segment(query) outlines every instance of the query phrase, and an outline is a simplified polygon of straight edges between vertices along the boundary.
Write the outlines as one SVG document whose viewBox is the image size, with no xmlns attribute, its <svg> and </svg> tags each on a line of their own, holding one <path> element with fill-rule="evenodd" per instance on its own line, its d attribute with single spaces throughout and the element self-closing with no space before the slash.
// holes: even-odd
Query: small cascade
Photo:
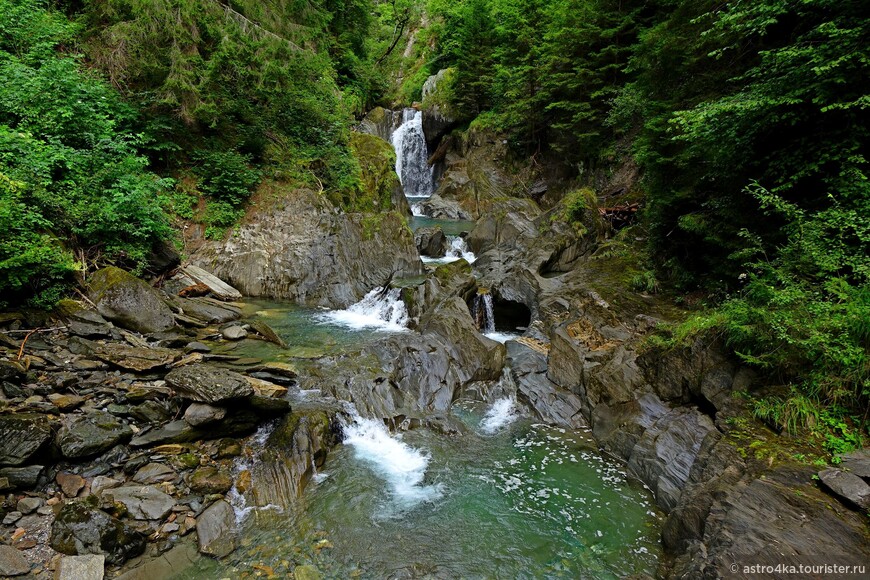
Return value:
<svg viewBox="0 0 870 580">
<path fill-rule="evenodd" d="M 515 401 L 509 397 L 504 397 L 494 402 L 483 418 L 480 425 L 481 431 L 486 434 L 493 434 L 516 420 L 519 416 Z"/>
<path fill-rule="evenodd" d="M 341 416 L 344 438 L 343 443 L 353 448 L 357 458 L 368 464 L 377 475 L 386 481 L 397 504 L 403 508 L 408 508 L 425 501 L 431 501 L 439 498 L 443 493 L 440 485 L 423 485 L 426 470 L 430 459 L 428 455 L 404 443 L 396 436 L 392 436 L 382 421 L 361 417 L 353 406 L 348 403 L 345 415 Z"/>
<path fill-rule="evenodd" d="M 407 197 L 429 197 L 433 191 L 433 168 L 428 165 L 428 152 L 422 125 L 422 113 L 414 109 L 404 109 L 403 114 L 403 122 L 394 132 L 392 136 L 392 143 L 396 153 L 396 171 Z"/>
<path fill-rule="evenodd" d="M 357 330 L 368 328 L 380 331 L 400 332 L 407 331 L 409 317 L 406 306 L 400 297 L 400 289 L 386 289 L 379 287 L 371 291 L 360 301 L 344 310 L 329 311 L 318 316 L 319 321 L 337 324 Z"/>
<path fill-rule="evenodd" d="M 448 240 L 450 241 L 450 245 L 446 253 L 446 257 L 457 258 L 464 258 L 467 262 L 472 263 L 476 260 L 476 255 L 469 250 L 465 239 L 459 236 L 448 236 Z"/>
<path fill-rule="evenodd" d="M 237 524 L 241 524 L 252 511 L 271 510 L 281 513 L 281 507 L 275 505 L 255 506 L 248 505 L 248 501 L 244 490 L 240 490 L 237 485 L 242 479 L 243 472 L 248 472 L 249 478 L 254 466 L 255 459 L 261 454 L 267 440 L 276 427 L 277 423 L 273 421 L 261 426 L 248 442 L 245 451 L 235 462 L 233 468 L 233 477 L 234 485 L 227 494 L 227 498 L 234 511 Z"/>
<path fill-rule="evenodd" d="M 488 292 L 481 292 L 476 295 L 472 307 L 472 316 L 479 331 L 485 333 L 495 333 L 495 320 L 493 306 L 493 300 L 492 295 Z"/>
</svg>

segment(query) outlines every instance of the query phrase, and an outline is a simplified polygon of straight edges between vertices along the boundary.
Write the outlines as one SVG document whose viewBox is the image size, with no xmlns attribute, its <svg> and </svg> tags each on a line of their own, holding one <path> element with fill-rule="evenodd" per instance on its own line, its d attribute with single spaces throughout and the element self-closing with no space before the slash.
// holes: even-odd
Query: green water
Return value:
<svg viewBox="0 0 870 580">
<path fill-rule="evenodd" d="M 473 228 L 476 222 L 464 220 L 455 220 L 439 219 L 422 216 L 415 216 L 409 219 L 409 226 L 412 231 L 426 227 L 432 227 L 439 226 L 446 235 L 457 236 L 463 233 L 470 232 Z"/>
<path fill-rule="evenodd" d="M 248 518 L 242 530 L 244 546 L 220 564 L 207 560 L 188 577 L 241 577 L 263 565 L 282 575 L 297 565 L 314 565 L 328 578 L 619 578 L 634 574 L 654 574 L 660 552 L 658 538 L 661 520 L 650 494 L 618 465 L 600 454 L 588 433 L 572 433 L 520 420 L 491 435 L 480 434 L 480 404 L 465 403 L 453 408 L 469 430 L 461 436 L 442 436 L 423 429 L 403 433 L 402 442 L 430 456 L 423 488 L 437 491 L 432 498 L 410 505 L 397 496 L 385 477 L 355 448 L 347 444 L 332 452 L 317 482 L 311 483 L 293 512 Z"/>
<path fill-rule="evenodd" d="M 247 339 L 239 342 L 221 343 L 215 346 L 214 352 L 221 354 L 228 354 L 274 361 L 286 361 L 296 358 L 314 358 L 325 355 L 337 353 L 370 340 L 384 337 L 386 333 L 373 330 L 355 330 L 338 324 L 317 320 L 326 310 L 296 305 L 291 303 L 256 299 L 247 299 L 243 309 L 243 318 L 259 320 L 270 326 L 287 343 L 287 348 L 283 349 L 274 344 L 259 340 Z"/>
</svg>

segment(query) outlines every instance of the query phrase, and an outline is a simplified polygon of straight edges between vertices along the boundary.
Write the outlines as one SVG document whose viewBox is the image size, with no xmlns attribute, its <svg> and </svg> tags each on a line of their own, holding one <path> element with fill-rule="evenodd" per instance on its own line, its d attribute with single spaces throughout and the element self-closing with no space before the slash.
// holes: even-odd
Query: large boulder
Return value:
<svg viewBox="0 0 870 580">
<path fill-rule="evenodd" d="M 395 171 L 396 161 L 395 151 L 390 143 L 378 136 L 355 132 L 351 134 L 350 146 L 361 167 L 362 184 L 360 190 L 354 193 L 352 198 L 344 201 L 344 207 L 353 211 L 378 212 L 393 209 L 406 216 L 410 216 L 411 212 L 401 184 Z"/>
<path fill-rule="evenodd" d="M 243 375 L 211 364 L 203 363 L 189 365 L 177 368 L 168 373 L 165 378 L 167 384 L 183 397 L 196 402 L 212 404 L 239 398 L 251 396 L 254 392 L 252 387 Z"/>
<path fill-rule="evenodd" d="M 395 211 L 383 213 L 342 213 L 324 196 L 310 190 L 286 190 L 270 205 L 258 206 L 234 232 L 233 236 L 219 242 L 206 242 L 191 256 L 191 260 L 212 270 L 247 295 L 285 299 L 317 306 L 345 307 L 358 301 L 370 291 L 390 279 L 423 274 L 423 267 L 404 217 Z"/>
<path fill-rule="evenodd" d="M 94 410 L 82 415 L 65 415 L 56 436 L 56 442 L 64 457 L 74 459 L 94 456 L 130 439 L 133 433 L 132 429 L 114 416 L 106 412 Z"/>
<path fill-rule="evenodd" d="M 414 237 L 417 248 L 421 255 L 438 258 L 444 256 L 448 248 L 448 240 L 441 228 L 436 226 L 429 228 L 421 228 L 415 231 Z"/>
<path fill-rule="evenodd" d="M 369 111 L 356 128 L 358 132 L 379 137 L 386 142 L 390 143 L 392 135 L 396 128 L 401 125 L 403 116 L 402 111 L 394 111 L 380 107 L 376 107 Z"/>
<path fill-rule="evenodd" d="M 827 469 L 819 472 L 818 477 L 820 481 L 824 486 L 848 505 L 852 505 L 862 510 L 870 510 L 870 486 L 860 477 L 854 474 L 837 469 Z"/>
<path fill-rule="evenodd" d="M 104 554 L 109 564 L 121 564 L 129 558 L 137 556 L 143 552 L 146 546 L 146 539 L 144 535 L 119 520 L 96 508 L 86 501 L 73 501 L 63 506 L 57 515 L 51 529 L 50 546 L 56 551 L 69 555 Z"/>
<path fill-rule="evenodd" d="M 9 414 L 0 416 L 0 464 L 9 465 L 20 465 L 33 455 L 46 443 L 50 440 L 52 435 L 50 426 L 48 421 L 44 416 L 28 414 Z"/>
<path fill-rule="evenodd" d="M 0 545 L 0 576 L 7 577 L 17 576 L 27 574 L 30 570 L 30 565 L 20 551 L 10 546 Z"/>
<path fill-rule="evenodd" d="M 138 332 L 146 333 L 159 332 L 174 326 L 173 314 L 154 289 L 145 282 L 119 268 L 110 266 L 97 271 L 89 279 L 89 296 L 102 316 L 120 326 Z"/>
</svg>

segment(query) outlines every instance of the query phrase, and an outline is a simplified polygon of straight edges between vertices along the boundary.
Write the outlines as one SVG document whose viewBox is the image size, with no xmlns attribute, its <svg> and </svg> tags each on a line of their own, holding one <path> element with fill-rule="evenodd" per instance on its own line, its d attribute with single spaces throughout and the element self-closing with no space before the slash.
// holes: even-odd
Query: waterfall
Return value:
<svg viewBox="0 0 870 580">
<path fill-rule="evenodd" d="M 516 420 L 519 416 L 513 398 L 505 397 L 496 401 L 487 412 L 481 422 L 481 431 L 486 434 L 492 434 Z"/>
<path fill-rule="evenodd" d="M 469 251 L 467 244 L 465 239 L 459 236 L 449 236 L 450 245 L 445 255 L 446 257 L 457 258 L 464 258 L 469 263 L 473 263 L 476 259 L 475 254 Z"/>
<path fill-rule="evenodd" d="M 381 331 L 390 331 L 397 332 L 406 331 L 409 317 L 406 307 L 400 296 L 401 291 L 397 288 L 386 290 L 379 287 L 370 292 L 360 301 L 343 310 L 329 311 L 316 317 L 322 322 L 332 323 L 358 330 L 368 328 Z"/>
<path fill-rule="evenodd" d="M 403 114 L 403 122 L 394 132 L 392 136 L 392 143 L 396 153 L 396 171 L 407 197 L 429 197 L 433 191 L 433 170 L 428 163 L 428 153 L 422 125 L 422 113 L 413 109 L 404 109 Z"/>
<path fill-rule="evenodd" d="M 350 403 L 346 405 L 346 414 L 339 415 L 344 436 L 343 444 L 353 448 L 355 456 L 370 466 L 377 475 L 386 481 L 396 502 L 403 508 L 411 507 L 423 501 L 430 501 L 442 496 L 441 485 L 422 485 L 430 457 L 419 450 L 404 443 L 396 436 L 392 436 L 382 421 L 361 417 Z"/>
<path fill-rule="evenodd" d="M 487 293 L 479 293 L 475 298 L 473 303 L 472 314 L 478 329 L 484 333 L 495 333 L 495 325 L 493 305 L 493 300 L 491 294 Z"/>
</svg>

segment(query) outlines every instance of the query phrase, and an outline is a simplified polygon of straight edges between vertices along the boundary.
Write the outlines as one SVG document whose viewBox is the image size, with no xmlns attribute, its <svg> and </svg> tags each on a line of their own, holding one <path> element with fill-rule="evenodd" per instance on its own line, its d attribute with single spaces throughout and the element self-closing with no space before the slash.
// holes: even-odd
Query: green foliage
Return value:
<svg viewBox="0 0 870 580">
<path fill-rule="evenodd" d="M 54 51 L 58 45 L 69 42 L 77 28 L 36 0 L 0 0 L 0 94 L 0 172 L 3 176 L 2 276 L 0 289 L 11 301 L 47 306 L 59 297 L 77 267 L 116 261 L 138 270 L 144 267 L 153 244 L 172 235 L 157 197 L 172 184 L 171 180 L 161 179 L 147 170 L 148 161 L 136 152 L 140 137 L 130 130 L 135 116 L 107 83 L 82 70 L 76 57 Z M 70 253 L 75 252 L 85 264 L 76 267 Z"/>
<path fill-rule="evenodd" d="M 246 201 L 260 180 L 260 172 L 249 168 L 250 157 L 242 155 L 235 151 L 212 151 L 198 153 L 194 157 L 198 162 L 195 171 L 199 177 L 199 190 L 214 199 L 222 201 L 230 205 L 238 207 Z"/>
<path fill-rule="evenodd" d="M 223 238 L 226 234 L 227 229 L 236 224 L 244 215 L 244 210 L 237 207 L 231 203 L 225 201 L 215 200 L 209 200 L 206 204 L 206 208 L 203 221 L 206 225 L 205 237 L 208 239 L 218 240 Z"/>
</svg>

